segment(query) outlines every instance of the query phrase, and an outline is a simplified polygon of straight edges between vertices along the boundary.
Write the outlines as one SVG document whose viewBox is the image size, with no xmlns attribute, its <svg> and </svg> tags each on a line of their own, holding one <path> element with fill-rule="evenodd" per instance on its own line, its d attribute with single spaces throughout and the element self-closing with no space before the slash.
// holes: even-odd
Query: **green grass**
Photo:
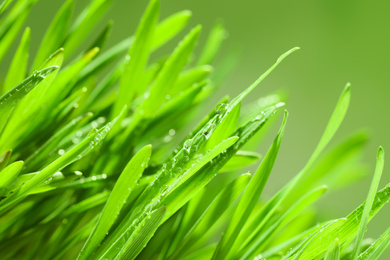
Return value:
<svg viewBox="0 0 390 260">
<path fill-rule="evenodd" d="M 280 56 L 255 82 L 234 98 L 223 97 L 210 112 L 203 109 L 230 71 L 231 56 L 220 57 L 220 65 L 214 68 L 216 57 L 227 33 L 220 22 L 212 29 L 204 46 L 196 46 L 201 33 L 201 26 L 190 29 L 181 41 L 176 37 L 186 26 L 191 16 L 191 11 L 182 11 L 163 19 L 159 18 L 160 0 L 151 0 L 133 36 L 123 35 L 124 40 L 110 48 L 104 46 L 110 36 L 112 21 L 98 29 L 97 25 L 111 1 L 107 0 L 93 0 L 74 20 L 73 13 L 74 0 L 65 1 L 49 26 L 36 55 L 30 53 L 31 28 L 25 28 L 19 44 L 15 43 L 35 0 L 3 1 L 0 7 L 0 62 L 13 44 L 18 46 L 0 88 L 0 247 L 1 259 L 207 259 L 378 259 L 390 243 L 390 228 L 377 239 L 368 243 L 364 236 L 368 223 L 390 199 L 390 184 L 378 191 L 379 182 L 384 166 L 384 150 L 378 148 L 377 165 L 366 201 L 345 217 L 314 224 L 314 204 L 328 191 L 342 188 L 364 178 L 366 171 L 359 159 L 368 136 L 362 132 L 353 134 L 338 144 L 328 147 L 346 115 L 351 97 L 351 88 L 349 84 L 344 89 L 321 139 L 307 162 L 293 179 L 271 197 L 262 194 L 277 158 L 284 134 L 288 127 L 283 95 L 273 94 L 251 103 L 244 100 L 282 61 L 299 48 L 293 48 Z M 254 152 L 277 122 L 279 114 L 285 114 L 280 129 L 265 156 Z M 154 52 L 170 41 L 177 41 L 177 47 L 164 57 L 156 58 Z M 245 168 L 250 165 L 259 165 L 253 176 Z M 100 31 L 94 39 L 89 36 L 94 28 Z"/>
</svg>

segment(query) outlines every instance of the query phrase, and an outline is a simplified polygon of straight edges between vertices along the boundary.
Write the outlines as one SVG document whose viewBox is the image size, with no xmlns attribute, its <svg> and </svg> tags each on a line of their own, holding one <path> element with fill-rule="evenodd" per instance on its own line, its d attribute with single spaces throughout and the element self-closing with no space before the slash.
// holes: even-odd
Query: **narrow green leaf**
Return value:
<svg viewBox="0 0 390 260">
<path fill-rule="evenodd" d="M 137 29 L 134 42 L 130 49 L 128 54 L 129 60 L 125 67 L 120 83 L 119 94 L 118 98 L 112 111 L 113 115 L 118 114 L 125 104 L 129 106 L 134 96 L 135 91 L 139 84 L 143 76 L 146 65 L 148 61 L 158 19 L 159 15 L 159 0 L 151 0 Z"/>
<path fill-rule="evenodd" d="M 113 123 L 108 123 L 108 124 L 90 135 L 84 140 L 72 149 L 63 155 L 46 167 L 23 185 L 20 188 L 20 189 L 11 196 L 1 202 L 0 212 L 10 205 L 15 201 L 23 198 L 31 191 L 36 187 L 41 184 L 47 179 L 68 165 L 80 159 L 88 153 L 102 141 L 107 134 L 115 121 L 115 119 Z"/>
<path fill-rule="evenodd" d="M 144 101 L 143 105 L 139 108 L 144 117 L 148 118 L 153 116 L 155 112 L 162 104 L 165 100 L 170 88 L 174 83 L 182 70 L 186 64 L 194 48 L 198 38 L 201 28 L 199 25 L 190 32 L 178 46 L 173 53 L 166 62 L 157 77 L 155 83 L 151 86 L 148 98 Z"/>
<path fill-rule="evenodd" d="M 4 12 L 4 10 L 14 1 L 12 0 L 3 0 L 0 6 L 0 14 Z"/>
<path fill-rule="evenodd" d="M 27 67 L 29 54 L 30 40 L 31 29 L 28 26 L 25 30 L 19 45 L 11 64 L 4 82 L 3 92 L 6 92 L 23 80 L 25 78 L 27 71 Z"/>
<path fill-rule="evenodd" d="M 379 259 L 379 258 L 382 254 L 388 247 L 390 243 L 390 228 L 388 228 L 371 246 L 362 253 L 359 255 L 358 260 L 364 260 Z"/>
<path fill-rule="evenodd" d="M 209 35 L 208 39 L 200 57 L 197 63 L 199 65 L 212 64 L 212 62 L 221 45 L 223 40 L 226 38 L 227 34 L 222 23 L 217 23 L 213 28 Z"/>
<path fill-rule="evenodd" d="M 4 169 L 1 171 L 0 172 L 0 190 L 4 189 L 6 187 L 14 181 L 22 169 L 24 164 L 23 161 L 18 161 L 9 165 Z"/>
<path fill-rule="evenodd" d="M 69 58 L 74 51 L 75 51 L 77 47 L 81 45 L 92 30 L 92 29 L 100 19 L 104 13 L 108 10 L 108 7 L 111 1 L 109 0 L 93 0 L 81 13 L 76 20 L 72 26 L 63 46 L 67 53 L 67 58 Z"/>
<path fill-rule="evenodd" d="M 136 258 L 137 256 L 142 250 L 146 245 L 155 232 L 159 226 L 165 214 L 165 208 L 164 206 L 150 213 L 150 215 L 143 220 L 136 228 L 131 236 L 121 250 L 115 259 L 127 260 L 131 260 Z"/>
<path fill-rule="evenodd" d="M 12 150 L 10 150 L 4 153 L 4 154 L 0 156 L 0 171 L 3 170 L 6 166 L 11 156 L 12 152 Z"/>
<path fill-rule="evenodd" d="M 33 70 L 38 69 L 42 64 L 50 55 L 52 53 L 59 49 L 65 38 L 68 29 L 72 14 L 74 4 L 74 0 L 67 0 L 62 6 L 54 18 L 41 42 L 40 46 L 33 64 Z"/>
<path fill-rule="evenodd" d="M 226 258 L 242 228 L 249 217 L 258 200 L 261 195 L 269 176 L 271 172 L 277 156 L 284 132 L 288 114 L 285 110 L 284 120 L 278 134 L 260 166 L 249 183 L 241 198 L 233 215 L 221 239 L 213 256 L 213 259 L 224 259 Z"/>
<path fill-rule="evenodd" d="M 340 247 L 339 240 L 336 238 L 331 244 L 325 256 L 324 260 L 339 260 L 340 258 Z"/>
<path fill-rule="evenodd" d="M 86 242 L 77 259 L 88 259 L 103 240 L 107 233 L 110 229 L 119 213 L 137 182 L 146 167 L 151 155 L 151 146 L 147 145 L 138 152 L 130 161 L 119 177 L 115 185 L 96 225 Z"/>
<path fill-rule="evenodd" d="M 100 34 L 96 39 L 94 43 L 93 42 L 87 50 L 90 50 L 97 47 L 98 48 L 101 50 L 104 47 L 111 32 L 113 24 L 113 22 L 111 19 L 106 26 Z"/>
<path fill-rule="evenodd" d="M 220 171 L 220 172 L 224 172 L 236 170 L 240 168 L 245 167 L 254 163 L 260 160 L 261 156 L 261 155 L 255 152 L 245 151 L 240 150 L 226 163 Z"/>
<path fill-rule="evenodd" d="M 168 17 L 158 24 L 158 25 L 154 38 L 152 48 L 152 50 L 155 50 L 167 42 L 180 32 L 185 26 L 188 22 L 188 21 L 191 17 L 192 13 L 188 10 L 184 10 L 176 13 Z"/>
<path fill-rule="evenodd" d="M 369 219 L 370 212 L 373 206 L 375 195 L 377 191 L 384 166 L 384 151 L 382 147 L 379 147 L 377 154 L 376 161 L 376 166 L 375 171 L 369 191 L 364 207 L 364 209 L 360 223 L 356 241 L 352 254 L 352 259 L 357 259 L 360 252 L 360 248 Z"/>
<path fill-rule="evenodd" d="M 58 69 L 58 66 L 52 66 L 45 69 L 39 71 L 33 74 L 27 78 L 19 84 L 0 97 L 0 134 L 8 118 L 8 116 L 12 110 L 21 99 L 27 94 L 35 87 L 44 79 L 53 72 Z"/>
<path fill-rule="evenodd" d="M 213 68 L 209 65 L 202 65 L 204 66 L 199 66 L 188 70 L 183 72 L 177 80 L 176 82 L 170 90 L 169 94 L 170 96 L 174 96 L 190 87 L 195 84 L 200 82 L 203 80 L 212 72 Z"/>
</svg>

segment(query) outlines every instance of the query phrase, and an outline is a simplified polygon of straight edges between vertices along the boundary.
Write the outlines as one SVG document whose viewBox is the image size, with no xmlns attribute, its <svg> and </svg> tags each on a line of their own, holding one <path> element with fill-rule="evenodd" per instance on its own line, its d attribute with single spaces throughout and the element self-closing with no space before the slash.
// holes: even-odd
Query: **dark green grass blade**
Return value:
<svg viewBox="0 0 390 260">
<path fill-rule="evenodd" d="M 355 244 L 354 249 L 352 255 L 352 259 L 356 259 L 360 253 L 360 249 L 363 238 L 366 231 L 367 224 L 369 219 L 369 215 L 373 205 L 375 197 L 383 170 L 384 166 L 384 151 L 382 147 L 379 147 L 377 154 L 376 161 L 376 167 L 372 182 L 369 191 L 364 207 L 364 211 L 363 211 Z"/>
</svg>

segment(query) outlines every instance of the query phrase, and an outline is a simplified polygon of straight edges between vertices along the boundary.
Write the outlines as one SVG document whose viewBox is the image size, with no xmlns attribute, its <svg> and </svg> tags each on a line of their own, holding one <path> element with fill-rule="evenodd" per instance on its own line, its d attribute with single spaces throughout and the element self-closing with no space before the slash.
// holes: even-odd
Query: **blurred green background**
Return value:
<svg viewBox="0 0 390 260">
<path fill-rule="evenodd" d="M 277 90 L 285 90 L 289 96 L 287 106 L 290 116 L 285 136 L 278 159 L 267 190 L 268 195 L 277 190 L 304 166 L 320 137 L 342 90 L 347 82 L 352 82 L 352 102 L 346 118 L 334 141 L 340 140 L 358 129 L 368 128 L 371 134 L 371 139 L 366 149 L 364 160 L 369 166 L 369 176 L 374 172 L 376 149 L 380 144 L 390 152 L 390 138 L 388 138 L 390 105 L 388 101 L 390 93 L 389 52 L 390 1 L 335 0 L 317 1 L 308 0 L 294 1 L 270 1 L 248 0 L 235 1 L 217 0 L 161 0 L 162 18 L 177 11 L 187 9 L 193 11 L 193 16 L 187 29 L 199 23 L 203 25 L 201 44 L 205 39 L 207 34 L 218 19 L 222 19 L 230 35 L 221 49 L 220 56 L 225 56 L 232 52 L 239 53 L 237 64 L 218 95 L 229 94 L 233 96 L 241 91 L 251 83 L 274 62 L 279 55 L 292 47 L 299 46 L 301 50 L 293 54 L 276 69 L 254 92 L 249 98 L 253 100 Z M 104 21 L 114 19 L 114 29 L 107 45 L 113 44 L 133 33 L 147 2 L 143 0 L 115 0 Z M 370 177 L 351 187 L 331 194 L 322 201 L 321 218 L 336 218 L 345 216 L 365 199 L 370 183 Z M 61 6 L 62 1 L 42 0 L 37 3 L 27 23 L 32 29 L 32 52 L 36 50 L 40 40 L 57 9 Z M 390 225 L 390 207 L 386 207 L 369 226 L 368 235 L 376 237 Z M 386 166 L 381 187 L 390 181 L 390 176 Z M 87 1 L 79 0 L 76 4 L 76 13 L 81 10 Z M 168 54 L 174 46 L 174 42 L 161 51 Z M 262 152 L 268 147 L 264 145 Z"/>
</svg>

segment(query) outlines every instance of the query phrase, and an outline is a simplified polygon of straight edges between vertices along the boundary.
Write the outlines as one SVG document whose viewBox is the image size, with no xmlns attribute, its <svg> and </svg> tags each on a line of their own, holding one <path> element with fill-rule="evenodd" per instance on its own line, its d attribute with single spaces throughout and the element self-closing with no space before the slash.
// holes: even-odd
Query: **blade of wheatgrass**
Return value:
<svg viewBox="0 0 390 260">
<path fill-rule="evenodd" d="M 390 244 L 390 228 L 388 228 L 371 246 L 359 255 L 358 260 L 378 259 L 382 254 L 388 247 Z"/>
<path fill-rule="evenodd" d="M 152 51 L 158 48 L 167 42 L 180 32 L 185 26 L 188 22 L 192 15 L 191 11 L 185 10 L 176 13 L 168 17 L 158 24 L 158 25 L 153 41 L 152 47 Z"/>
<path fill-rule="evenodd" d="M 213 256 L 213 259 L 225 259 L 228 255 L 237 237 L 252 211 L 261 195 L 276 160 L 284 132 L 288 114 L 286 110 L 283 121 L 283 122 L 278 134 L 269 150 L 265 156 L 260 166 L 252 178 L 244 192 L 229 222 Z"/>
<path fill-rule="evenodd" d="M 26 95 L 44 79 L 48 76 L 53 72 L 58 69 L 58 66 L 52 66 L 45 69 L 39 71 L 33 74 L 29 77 L 0 97 L 0 135 L 3 128 L 8 118 L 8 116 L 19 101 Z"/>
<path fill-rule="evenodd" d="M 6 187 L 10 184 L 15 180 L 22 169 L 24 164 L 23 161 L 18 161 L 9 165 L 4 169 L 1 171 L 0 172 L 0 190 Z"/>
<path fill-rule="evenodd" d="M 144 71 L 150 56 L 153 39 L 159 15 L 159 8 L 160 4 L 159 0 L 151 0 L 136 31 L 135 39 L 128 53 L 128 57 L 130 58 L 125 66 L 120 82 L 119 95 L 115 103 L 112 113 L 114 116 L 123 108 L 124 104 L 129 106 L 134 96 L 135 91 L 143 77 Z"/>
<path fill-rule="evenodd" d="M 199 66 L 188 70 L 181 73 L 181 74 L 175 83 L 170 90 L 169 94 L 170 96 L 174 96 L 181 92 L 182 91 L 184 91 L 195 84 L 200 82 L 206 78 L 213 70 L 213 67 L 209 65 L 202 65 L 204 66 Z"/>
<path fill-rule="evenodd" d="M 217 23 L 213 28 L 210 33 L 204 48 L 197 62 L 197 65 L 202 65 L 211 64 L 218 51 L 219 50 L 223 40 L 226 38 L 227 34 L 225 29 L 222 23 Z"/>
<path fill-rule="evenodd" d="M 150 213 L 136 228 L 119 253 L 115 258 L 119 260 L 134 260 L 146 245 L 155 232 L 159 226 L 164 216 L 166 208 L 164 206 Z"/>
<path fill-rule="evenodd" d="M 340 258 L 340 244 L 338 239 L 336 238 L 331 244 L 325 256 L 324 260 L 339 260 Z"/>
<path fill-rule="evenodd" d="M 50 54 L 54 52 L 60 48 L 66 36 L 67 32 L 70 22 L 74 5 L 74 0 L 67 0 L 62 6 L 50 24 L 49 28 L 47 30 L 45 35 L 42 40 L 38 51 L 35 58 L 32 68 L 32 70 L 38 69 L 50 55 Z"/>
<path fill-rule="evenodd" d="M 6 92 L 23 80 L 26 76 L 28 60 L 29 55 L 30 39 L 31 31 L 29 27 L 27 27 L 24 32 L 17 50 L 11 64 L 6 77 L 4 81 L 3 92 Z"/>
<path fill-rule="evenodd" d="M 12 152 L 12 150 L 10 150 L 4 153 L 4 154 L 0 156 L 0 171 L 4 169 L 6 167 L 9 160 L 11 156 Z"/>
<path fill-rule="evenodd" d="M 101 50 L 105 45 L 111 33 L 113 25 L 113 21 L 111 19 L 107 24 L 103 30 L 96 39 L 90 46 L 91 47 L 87 48 L 87 51 L 97 47 Z"/>
<path fill-rule="evenodd" d="M 288 196 L 306 175 L 308 171 L 334 135 L 339 127 L 346 113 L 350 100 L 350 84 L 347 84 L 338 102 L 321 139 L 314 152 L 303 169 L 288 183 L 271 198 L 263 208 L 263 209 L 256 213 L 256 216 L 253 221 L 247 223 L 243 228 L 243 230 L 240 234 L 238 239 L 238 244 L 241 244 L 243 248 L 265 224 L 281 204 L 285 201 Z"/>
<path fill-rule="evenodd" d="M 131 192 L 133 190 L 147 165 L 151 155 L 151 145 L 147 145 L 140 150 L 130 161 L 122 172 L 115 185 L 96 225 L 79 254 L 78 259 L 88 259 L 103 240 L 113 224 L 120 212 Z"/>
<path fill-rule="evenodd" d="M 12 0 L 3 0 L 1 4 L 0 5 L 0 14 L 4 12 L 4 10 L 14 1 Z"/>
<path fill-rule="evenodd" d="M 23 185 L 12 195 L 6 199 L 1 202 L 0 207 L 0 212 L 17 200 L 23 199 L 29 192 L 49 178 L 58 171 L 59 171 L 68 165 L 80 159 L 85 155 L 91 151 L 94 147 L 102 141 L 107 134 L 111 128 L 113 123 L 115 123 L 115 119 L 111 124 L 111 122 L 106 125 L 99 130 L 94 132 L 81 142 L 72 149 L 66 153 L 50 164 L 28 181 Z"/>
<path fill-rule="evenodd" d="M 255 152 L 239 150 L 223 167 L 220 171 L 220 172 L 224 172 L 236 170 L 244 167 L 248 166 L 257 162 L 261 159 L 261 155 Z"/>
<path fill-rule="evenodd" d="M 363 238 L 366 231 L 367 224 L 369 219 L 369 215 L 373 205 L 375 197 L 383 170 L 384 166 L 384 151 L 382 147 L 379 147 L 377 154 L 376 161 L 376 166 L 375 171 L 372 182 L 370 186 L 369 192 L 365 203 L 364 208 L 362 215 L 356 240 L 352 254 L 352 260 L 358 259 L 357 258 L 360 253 L 360 249 Z"/>
</svg>

